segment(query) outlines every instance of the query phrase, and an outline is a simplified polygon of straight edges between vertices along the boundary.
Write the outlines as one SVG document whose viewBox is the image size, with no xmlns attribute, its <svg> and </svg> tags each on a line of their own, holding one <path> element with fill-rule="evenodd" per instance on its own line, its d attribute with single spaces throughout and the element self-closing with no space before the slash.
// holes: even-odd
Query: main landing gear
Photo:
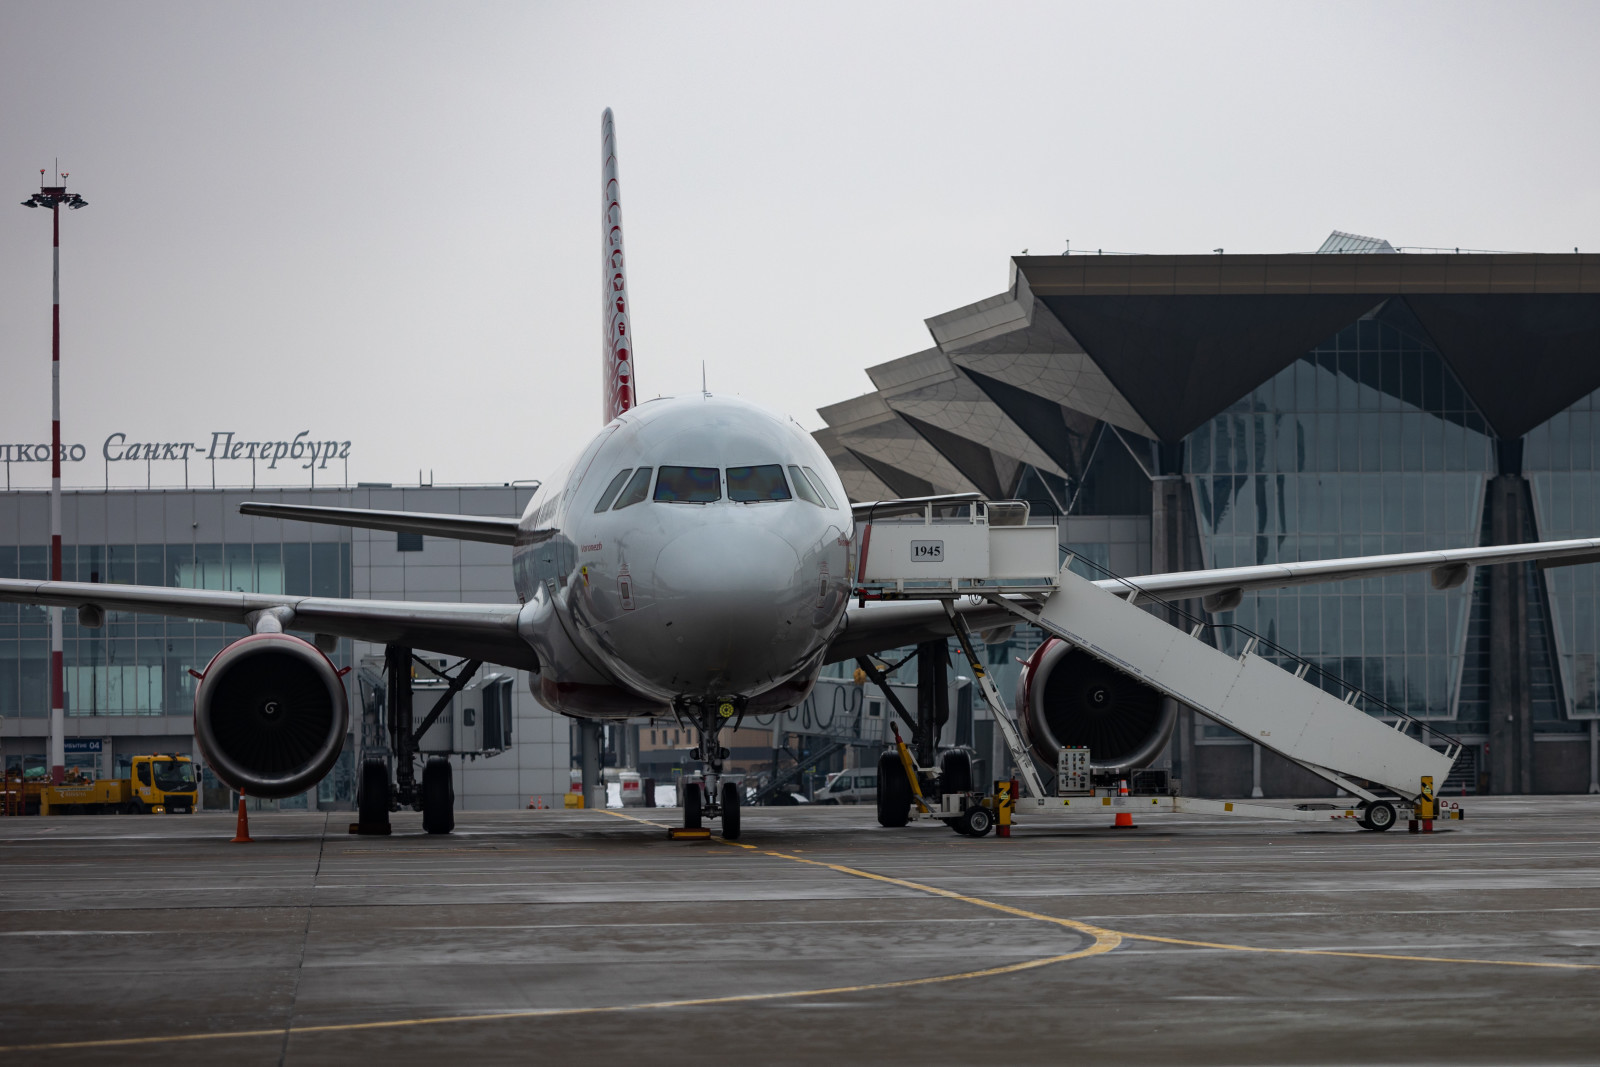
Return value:
<svg viewBox="0 0 1600 1067">
<path fill-rule="evenodd" d="M 705 819 L 720 819 L 723 839 L 738 840 L 741 830 L 743 776 L 725 774 L 724 763 L 731 753 L 720 742 L 720 731 L 743 718 L 744 698 L 729 700 L 705 700 L 694 703 L 681 698 L 675 710 L 697 727 L 700 744 L 690 751 L 690 757 L 705 764 L 704 774 L 686 779 L 683 801 L 684 829 L 700 830 Z"/>
<path fill-rule="evenodd" d="M 385 835 L 391 832 L 390 813 L 408 807 L 421 812 L 424 831 L 430 834 L 448 834 L 454 830 L 454 796 L 451 765 L 447 756 L 427 756 L 420 784 L 415 779 L 415 764 L 423 755 L 419 748 L 422 737 L 443 713 L 452 698 L 468 684 L 482 663 L 478 660 L 465 661 L 452 676 L 417 658 L 409 647 L 390 645 L 385 648 L 385 678 L 382 701 L 369 701 L 363 713 L 362 734 L 363 755 L 358 788 L 358 822 L 351 824 L 351 833 Z M 448 684 L 419 724 L 414 719 L 412 682 L 415 663 Z"/>
</svg>

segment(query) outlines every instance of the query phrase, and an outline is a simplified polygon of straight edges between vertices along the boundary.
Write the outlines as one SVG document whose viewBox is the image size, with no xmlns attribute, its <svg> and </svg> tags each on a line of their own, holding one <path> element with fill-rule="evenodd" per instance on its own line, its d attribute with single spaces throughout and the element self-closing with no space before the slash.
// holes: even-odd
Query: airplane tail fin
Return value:
<svg viewBox="0 0 1600 1067">
<path fill-rule="evenodd" d="M 637 393 L 629 321 L 615 135 L 612 112 L 608 107 L 602 114 L 602 315 L 605 330 L 603 345 L 603 416 L 607 423 L 635 405 Z"/>
</svg>

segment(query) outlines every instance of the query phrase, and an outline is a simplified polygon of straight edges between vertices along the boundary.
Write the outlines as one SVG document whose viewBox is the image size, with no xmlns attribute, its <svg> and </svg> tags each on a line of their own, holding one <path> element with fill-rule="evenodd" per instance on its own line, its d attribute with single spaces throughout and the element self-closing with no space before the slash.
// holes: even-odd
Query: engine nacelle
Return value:
<svg viewBox="0 0 1600 1067">
<path fill-rule="evenodd" d="M 344 682 L 327 656 L 310 643 L 285 633 L 259 633 L 240 639 L 218 653 L 205 670 L 195 695 L 195 736 L 209 768 L 227 785 L 251 796 L 270 799 L 301 793 L 322 780 L 340 756 L 350 721 Z"/>
<path fill-rule="evenodd" d="M 1177 706 L 1153 687 L 1057 638 L 1048 639 L 1024 665 L 1018 681 L 1016 702 L 1023 733 L 1031 749 L 1049 768 L 1055 768 L 1060 748 L 1088 746 L 1094 771 L 1117 773 L 1144 767 L 1158 757 L 1169 741 L 1176 721 Z"/>
</svg>

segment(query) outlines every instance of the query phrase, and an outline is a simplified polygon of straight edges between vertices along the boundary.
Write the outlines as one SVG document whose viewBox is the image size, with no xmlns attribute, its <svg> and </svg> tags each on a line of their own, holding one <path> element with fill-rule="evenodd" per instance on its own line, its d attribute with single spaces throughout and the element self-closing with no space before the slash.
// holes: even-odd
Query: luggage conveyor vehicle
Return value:
<svg viewBox="0 0 1600 1067">
<path fill-rule="evenodd" d="M 1463 817 L 1459 805 L 1435 801 L 1432 783 L 1443 782 L 1461 749 L 1459 741 L 1325 674 L 1321 680 L 1344 690 L 1340 696 L 1307 679 L 1315 666 L 1247 631 L 1243 651 L 1236 657 L 1202 640 L 1209 623 L 1200 618 L 1186 631 L 1137 605 L 1151 599 L 1129 582 L 1118 596 L 1115 579 L 1097 584 L 1059 562 L 1055 525 L 1028 525 L 1026 502 L 965 502 L 954 508 L 931 501 L 918 513 L 866 525 L 856 588 L 859 599 L 939 600 L 1010 753 L 1018 781 L 990 792 L 971 780 L 971 761 L 947 751 L 936 766 L 918 766 L 902 742 L 880 758 L 879 819 L 885 825 L 903 825 L 912 818 L 940 819 L 961 832 L 981 837 L 992 823 L 1009 824 L 1011 814 L 1056 809 L 1068 811 L 1115 810 L 1120 817 L 1135 810 L 1314 821 L 1349 820 L 1368 830 L 1384 831 L 1399 821 Z M 1089 749 L 1057 746 L 1056 788 L 1047 789 L 1034 757 L 1041 746 L 1025 737 L 974 649 L 971 629 L 954 602 L 977 596 L 1153 692 L 1173 700 L 1275 752 L 1357 799 L 1355 805 L 1307 804 L 1292 807 L 1176 796 L 1172 790 L 1134 795 L 1122 776 L 1096 769 Z M 1266 649 L 1295 664 L 1291 670 L 1259 653 Z M 1388 721 L 1363 711 L 1362 702 L 1377 705 Z M 1165 735 L 1149 751 L 1152 759 L 1165 744 Z"/>
</svg>

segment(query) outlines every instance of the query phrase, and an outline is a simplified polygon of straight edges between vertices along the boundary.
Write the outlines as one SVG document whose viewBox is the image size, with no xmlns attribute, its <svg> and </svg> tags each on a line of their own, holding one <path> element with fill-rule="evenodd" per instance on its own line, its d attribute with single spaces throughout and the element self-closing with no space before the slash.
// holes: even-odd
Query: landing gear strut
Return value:
<svg viewBox="0 0 1600 1067">
<path fill-rule="evenodd" d="M 421 739 L 482 665 L 478 659 L 465 662 L 452 676 L 417 658 L 409 647 L 390 645 L 385 648 L 385 694 L 380 722 L 375 706 L 364 716 L 362 737 L 363 755 L 358 799 L 359 821 L 351 826 L 355 834 L 389 834 L 389 813 L 407 807 L 422 812 L 424 829 L 433 835 L 452 832 L 454 799 L 451 765 L 446 757 L 431 757 L 426 762 L 420 784 L 415 775 Z M 412 680 L 416 663 L 449 684 L 419 724 L 414 719 Z"/>
<path fill-rule="evenodd" d="M 694 722 L 698 730 L 699 745 L 690 751 L 691 758 L 702 762 L 705 767 L 703 781 L 691 779 L 686 784 L 688 791 L 684 798 L 684 825 L 686 829 L 699 829 L 703 818 L 721 818 L 722 836 L 728 840 L 736 840 L 741 833 L 740 816 L 743 775 L 725 775 L 723 767 L 731 752 L 720 743 L 720 732 L 737 716 L 742 719 L 744 703 L 743 697 L 725 701 L 706 700 L 695 703 L 682 699 L 677 706 L 678 713 Z"/>
</svg>

